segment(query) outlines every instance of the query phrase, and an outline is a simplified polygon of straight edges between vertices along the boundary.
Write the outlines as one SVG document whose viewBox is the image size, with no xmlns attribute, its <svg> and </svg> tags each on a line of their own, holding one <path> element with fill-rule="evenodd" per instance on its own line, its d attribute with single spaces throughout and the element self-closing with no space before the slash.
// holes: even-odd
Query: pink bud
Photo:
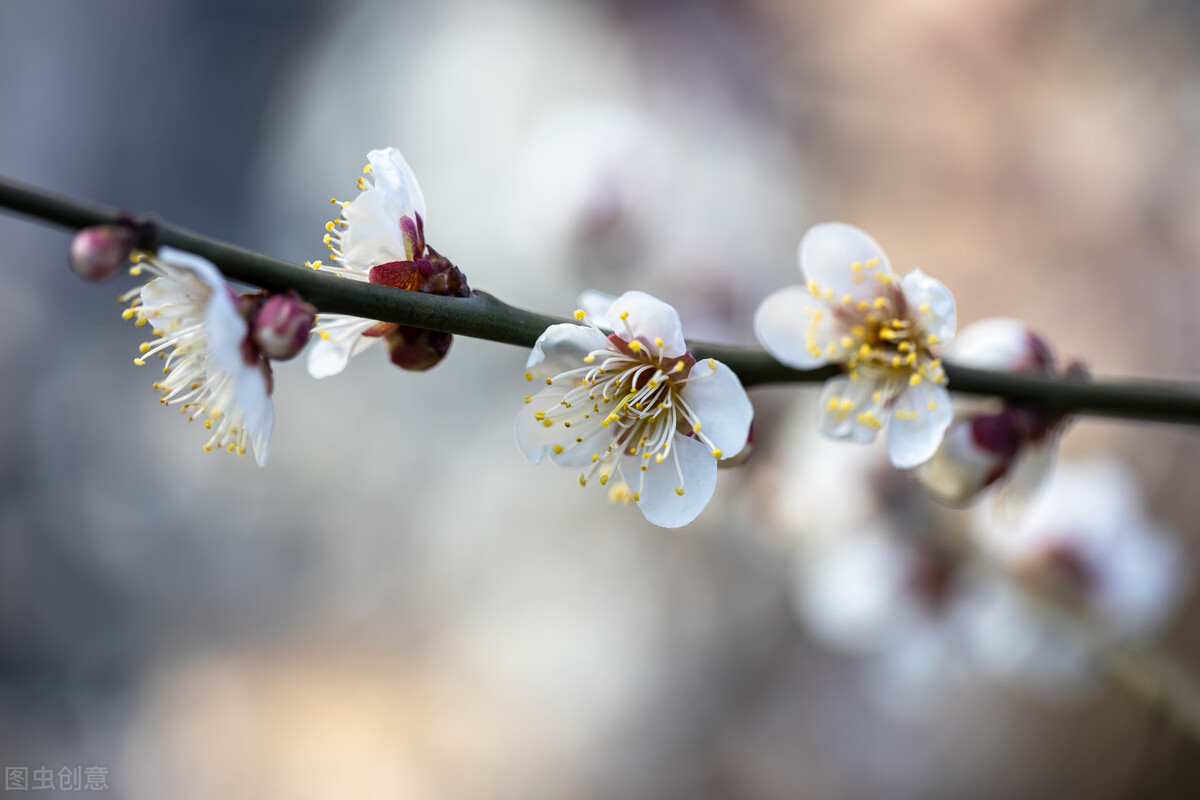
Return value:
<svg viewBox="0 0 1200 800">
<path fill-rule="evenodd" d="M 104 225 L 81 229 L 73 238 L 70 251 L 70 267 L 82 279 L 94 282 L 109 279 L 126 264 L 136 243 L 135 234 L 128 227 L 117 225 Z"/>
<path fill-rule="evenodd" d="M 264 356 L 275 360 L 287 360 L 298 354 L 306 343 L 315 320 L 316 308 L 293 294 L 275 294 L 266 299 L 259 308 L 253 319 L 251 337 L 255 345 Z"/>
</svg>

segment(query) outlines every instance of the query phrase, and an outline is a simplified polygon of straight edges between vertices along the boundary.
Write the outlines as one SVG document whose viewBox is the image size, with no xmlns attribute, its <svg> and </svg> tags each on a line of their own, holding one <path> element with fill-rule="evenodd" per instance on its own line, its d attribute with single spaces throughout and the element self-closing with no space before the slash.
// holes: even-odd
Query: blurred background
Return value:
<svg viewBox="0 0 1200 800">
<path fill-rule="evenodd" d="M 863 524 L 836 512 L 866 507 L 952 529 L 970 526 L 970 513 L 933 510 L 903 477 L 861 489 L 859 455 L 825 458 L 811 434 L 813 389 L 756 389 L 756 450 L 744 469 L 725 471 L 709 509 L 688 529 L 664 532 L 548 465 L 528 466 L 512 443 L 525 351 L 463 338 L 430 374 L 401 373 L 372 350 L 335 379 L 310 380 L 300 360 L 276 368 L 276 424 L 270 464 L 202 453 L 203 432 L 157 404 L 151 376 L 131 363 L 142 333 L 121 320 L 116 298 L 133 280 L 85 286 L 65 269 L 69 234 L 3 215 L 0 272 L 0 762 L 24 768 L 103 767 L 111 794 L 131 798 L 838 798 L 1183 797 L 1200 791 L 1200 757 L 1154 710 L 1100 681 L 1065 693 L 1008 681 L 937 679 L 912 703 L 875 702 L 865 661 L 824 646 L 797 612 L 805 574 L 795 566 L 798 537 Z M 348 200 L 369 148 L 398 146 L 413 166 L 428 202 L 427 238 L 481 287 L 519 306 L 566 315 L 580 289 L 645 289 L 679 306 L 689 336 L 748 343 L 756 302 L 797 278 L 794 248 L 808 225 L 837 218 L 870 230 L 900 272 L 919 267 L 953 287 L 961 325 L 988 315 L 1017 315 L 1098 374 L 1195 378 L 1200 370 L 1200 18 L 1190 2 L 704 0 L 699 2 L 500 0 L 388 3 L 0 0 L 0 174 L 144 213 L 295 262 L 318 258 L 331 195 Z M 1184 563 L 1196 561 L 1200 436 L 1185 428 L 1083 419 L 1064 438 L 1066 458 L 1117 457 L 1131 470 L 1148 514 L 1177 540 Z M 1198 600 L 1186 595 L 1160 641 L 1183 665 L 1200 665 Z"/>
</svg>

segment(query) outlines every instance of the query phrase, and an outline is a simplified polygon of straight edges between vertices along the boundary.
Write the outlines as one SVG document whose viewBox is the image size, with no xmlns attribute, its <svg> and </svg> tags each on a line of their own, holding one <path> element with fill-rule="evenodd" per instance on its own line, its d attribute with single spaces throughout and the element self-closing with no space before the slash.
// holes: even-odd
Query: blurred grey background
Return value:
<svg viewBox="0 0 1200 800">
<path fill-rule="evenodd" d="M 554 468 L 526 465 L 511 440 L 525 354 L 517 348 L 459 339 L 445 363 L 427 375 L 401 373 L 372 351 L 335 379 L 311 381 L 297 362 L 277 368 L 271 463 L 201 453 L 202 432 L 156 404 L 151 375 L 131 363 L 141 337 L 113 302 L 132 280 L 84 286 L 65 269 L 69 234 L 4 215 L 0 261 L 0 763 L 28 768 L 103 765 L 113 796 L 203 798 L 671 798 L 1184 797 L 1200 791 L 1197 753 L 1152 710 L 1105 686 L 1069 703 L 986 684 L 947 694 L 917 719 L 893 719 L 865 700 L 852 660 L 819 650 L 792 617 L 791 514 L 827 499 L 783 473 L 784 430 L 813 398 L 804 388 L 756 389 L 757 449 L 745 469 L 725 472 L 709 510 L 684 531 L 660 531 Z M 1200 332 L 1200 21 L 1191 3 L 907 0 L 850 4 L 769 0 L 379 3 L 0 0 L 0 174 L 144 213 L 296 262 L 320 257 L 329 197 L 350 198 L 367 149 L 396 145 L 414 166 L 429 205 L 428 238 L 479 286 L 517 305 L 565 315 L 579 290 L 643 288 L 679 306 L 689 335 L 747 342 L 755 302 L 795 278 L 795 245 L 809 224 L 839 218 L 870 230 L 902 272 L 918 266 L 955 289 L 961 324 L 989 315 L 1018 315 L 1102 375 L 1197 376 Z M 1137 472 L 1151 511 L 1196 555 L 1200 438 L 1183 428 L 1083 420 L 1066 437 L 1068 455 L 1118 454 Z M 1195 600 L 1172 625 L 1165 645 L 1187 665 L 1200 663 Z"/>
</svg>

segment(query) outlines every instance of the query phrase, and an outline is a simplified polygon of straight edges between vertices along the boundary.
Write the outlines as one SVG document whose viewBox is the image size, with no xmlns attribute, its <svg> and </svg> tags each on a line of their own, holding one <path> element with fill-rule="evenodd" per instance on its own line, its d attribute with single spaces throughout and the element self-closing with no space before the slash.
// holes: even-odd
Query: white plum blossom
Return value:
<svg viewBox="0 0 1200 800">
<path fill-rule="evenodd" d="M 1180 602 L 1186 583 L 1183 555 L 1169 533 L 1145 515 L 1136 483 L 1125 467 L 1113 461 L 1097 461 L 1063 465 L 1056 471 L 1045 492 L 1032 501 L 1026 514 L 1017 523 L 985 503 L 974 517 L 980 543 L 1032 590 L 1047 594 L 1086 617 L 1116 639 L 1145 640 L 1159 631 Z M 979 662 L 995 674 L 1035 679 L 1052 684 L 1076 683 L 1088 674 L 1090 652 L 1086 642 L 1072 637 L 1045 619 L 1020 591 L 994 594 L 974 612 L 973 645 Z"/>
<path fill-rule="evenodd" d="M 824 223 L 810 229 L 799 245 L 799 265 L 808 285 L 783 288 L 764 299 L 755 316 L 755 330 L 758 340 L 778 361 L 801 370 L 831 364 L 841 365 L 846 374 L 829 379 L 820 397 L 819 430 L 829 437 L 863 443 L 873 441 L 890 418 L 889 457 L 897 468 L 912 468 L 932 457 L 953 417 L 945 374 L 932 348 L 953 339 L 956 327 L 955 301 L 946 286 L 915 269 L 901 278 L 892 273 L 886 254 L 866 232 L 845 223 Z"/>
<path fill-rule="evenodd" d="M 413 172 L 398 150 L 389 148 L 369 151 L 364 175 L 358 178 L 359 194 L 354 200 L 340 203 L 341 217 L 327 224 L 324 240 L 331 252 L 333 263 L 312 262 L 308 266 L 352 280 L 397 285 L 401 288 L 416 289 L 419 275 L 414 271 L 372 269 L 420 258 L 425 252 L 424 232 L 425 202 Z M 352 358 L 379 341 L 397 326 L 343 314 L 319 314 L 315 330 L 319 338 L 309 353 L 308 370 L 312 376 L 319 378 L 340 374 Z M 403 286 L 387 278 L 402 275 Z"/>
<path fill-rule="evenodd" d="M 515 424 L 517 444 L 530 463 L 539 463 L 545 456 L 560 466 L 581 470 L 578 479 L 581 486 L 596 476 L 603 486 L 611 479 L 625 485 L 617 499 L 632 499 L 650 522 L 663 527 L 679 527 L 692 521 L 705 507 L 715 488 L 718 461 L 736 455 L 746 444 L 754 411 L 736 375 L 725 365 L 711 358 L 697 361 L 687 350 L 678 315 L 672 307 L 645 293 L 633 291 L 616 298 L 601 319 L 592 319 L 582 308 L 574 315 L 586 324 L 553 324 L 540 336 L 528 360 L 526 378 L 541 385 L 540 391 L 527 396 Z M 599 326 L 616 330 L 607 335 Z"/>
<path fill-rule="evenodd" d="M 1051 470 L 1066 417 L 1036 405 L 1008 402 L 998 408 L 961 407 L 935 456 L 917 470 L 918 481 L 937 499 L 956 506 L 969 503 L 988 487 L 999 486 L 1006 512 L 1016 518 L 1045 482 Z M 987 318 L 965 327 L 946 352 L 947 358 L 960 365 L 1005 372 L 1055 374 L 1054 356 L 1047 342 L 1017 319 Z M 1067 373 L 1082 374 L 1082 365 L 1072 364 Z"/>
<path fill-rule="evenodd" d="M 203 450 L 222 449 L 244 455 L 249 443 L 259 466 L 266 463 L 273 422 L 270 366 L 248 340 L 249 326 L 236 298 L 215 266 L 203 258 L 163 246 L 156 256 L 140 257 L 132 273 L 148 272 L 156 277 L 121 298 L 131 305 L 122 315 L 140 326 L 151 325 L 155 338 L 142 344 L 135 363 L 143 366 L 151 355 L 162 359 L 162 378 L 154 384 L 164 404 L 176 406 L 192 420 L 200 418 L 212 433 Z"/>
</svg>

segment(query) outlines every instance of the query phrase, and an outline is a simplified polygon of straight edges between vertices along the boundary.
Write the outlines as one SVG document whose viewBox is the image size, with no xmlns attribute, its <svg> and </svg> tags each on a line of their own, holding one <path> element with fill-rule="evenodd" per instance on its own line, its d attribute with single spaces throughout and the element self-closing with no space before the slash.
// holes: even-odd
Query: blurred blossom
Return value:
<svg viewBox="0 0 1200 800">
<path fill-rule="evenodd" d="M 861 229 L 840 223 L 826 223 L 809 230 L 799 247 L 800 271 L 809 283 L 777 291 L 764 300 L 755 317 L 755 332 L 762 345 L 784 364 L 805 370 L 831 363 L 843 366 L 847 374 L 829 380 L 821 394 L 818 427 L 828 437 L 860 443 L 873 441 L 889 419 L 894 419 L 889 436 L 889 456 L 897 468 L 913 468 L 933 456 L 953 415 L 944 373 L 931 348 L 954 338 L 956 323 L 954 299 L 946 287 L 915 269 L 900 279 L 896 278 L 881 247 Z"/>
<path fill-rule="evenodd" d="M 324 240 L 335 264 L 311 263 L 312 268 L 330 272 L 340 277 L 408 290 L 462 297 L 470 295 L 465 278 L 455 266 L 426 245 L 424 234 L 425 202 L 412 170 L 397 149 L 370 150 L 363 177 L 358 178 L 360 193 L 355 200 L 341 203 L 341 218 L 327 223 Z M 339 374 L 353 357 L 379 340 L 387 340 L 391 361 L 404 369 L 425 370 L 440 362 L 450 347 L 452 335 L 340 314 L 320 314 L 315 331 L 319 338 L 309 353 L 308 372 L 318 378 Z"/>
<path fill-rule="evenodd" d="M 875 510 L 839 528 L 803 537 L 796 564 L 795 609 L 813 637 L 836 651 L 865 658 L 863 673 L 869 695 L 887 711 L 917 713 L 941 693 L 946 678 L 1006 679 L 1059 691 L 1085 686 L 1093 654 L 1078 628 L 1055 623 L 1027 592 L 1043 593 L 1121 639 L 1147 639 L 1160 628 L 1181 598 L 1185 577 L 1179 550 L 1163 530 L 1145 517 L 1131 476 L 1114 462 L 1064 466 L 1018 525 L 991 504 L 973 518 L 987 557 L 997 559 L 1006 574 L 979 567 L 975 554 L 955 543 L 953 531 L 899 503 L 904 493 L 877 494 Z"/>
<path fill-rule="evenodd" d="M 272 381 L 269 363 L 250 342 L 248 325 L 239 301 L 214 265 L 200 257 L 162 246 L 156 256 L 148 256 L 132 269 L 136 274 L 144 270 L 156 277 L 122 297 L 130 306 L 122 315 L 127 319 L 134 319 L 139 327 L 151 324 L 155 339 L 142 344 L 135 363 L 144 366 L 146 357 L 157 356 L 163 360 L 163 377 L 153 385 L 161 394 L 160 403 L 179 406 L 190 422 L 200 416 L 212 434 L 203 447 L 207 451 L 223 449 L 243 455 L 249 442 L 260 467 L 266 463 L 274 415 L 271 399 Z"/>
<path fill-rule="evenodd" d="M 816 640 L 840 652 L 869 658 L 864 670 L 868 691 L 886 710 L 916 712 L 942 690 L 941 680 L 961 668 L 960 631 L 973 589 L 973 577 L 959 554 L 943 546 L 936 537 L 901 528 L 886 517 L 880 517 L 873 525 L 843 534 L 798 561 L 795 595 L 796 611 Z"/>
<path fill-rule="evenodd" d="M 842 536 L 860 526 L 873 524 L 891 505 L 890 495 L 898 489 L 903 477 L 889 466 L 886 454 L 877 443 L 859 447 L 849 447 L 816 433 L 813 413 L 795 413 L 777 422 L 771 438 L 776 459 L 770 468 L 754 472 L 755 478 L 768 484 L 762 489 L 766 501 L 759 507 L 774 526 L 806 545 Z"/>
<path fill-rule="evenodd" d="M 1051 469 L 1066 418 L 1037 405 L 1005 402 L 1000 410 L 980 411 L 977 403 L 956 403 L 959 411 L 936 455 L 916 472 L 919 481 L 936 499 L 955 505 L 967 504 L 988 488 L 999 483 L 1006 512 L 1017 517 L 1046 480 Z M 982 369 L 1055 375 L 1054 355 L 1046 341 L 1017 319 L 989 318 L 966 327 L 945 354 L 954 363 Z M 1081 377 L 1085 372 L 1081 364 L 1073 363 L 1062 374 Z"/>
<path fill-rule="evenodd" d="M 1182 598 L 1186 577 L 1180 550 L 1168 533 L 1145 514 L 1134 479 L 1119 462 L 1096 461 L 1061 465 L 1044 493 L 1033 501 L 1026 515 L 1017 524 L 1009 521 L 990 504 L 981 507 L 975 518 L 979 538 L 1022 583 L 1098 623 L 1108 634 L 1124 639 L 1147 639 L 1161 629 Z M 995 594 L 977 609 L 974 643 L 983 664 L 997 671 L 1056 681 L 1077 679 L 1086 675 L 1088 653 L 1081 642 L 1073 642 L 1069 634 L 1043 620 L 1019 591 Z"/>
<path fill-rule="evenodd" d="M 649 213 L 658 194 L 666 190 L 671 150 L 651 120 L 631 106 L 612 103 L 566 105 L 539 115 L 522 146 L 513 168 L 514 199 L 506 209 L 513 227 L 519 229 L 536 220 L 543 247 L 549 244 L 551 253 L 560 258 L 568 252 L 593 252 L 602 259 L 620 259 L 653 235 L 654 215 Z"/>
<path fill-rule="evenodd" d="M 601 486 L 616 472 L 649 522 L 665 527 L 680 527 L 694 520 L 707 504 L 715 488 L 718 460 L 738 454 L 747 442 L 753 409 L 735 373 L 714 358 L 698 362 L 687 350 L 678 316 L 672 307 L 643 292 L 632 291 L 614 300 L 603 316 L 594 319 L 582 308 L 574 315 L 588 324 L 553 324 L 539 338 L 527 362 L 526 380 L 546 383 L 538 393 L 527 396 L 516 423 L 517 444 L 530 462 L 537 463 L 544 457 L 566 468 L 587 468 L 578 477 L 581 486 L 598 473 Z M 588 305 L 596 303 L 596 295 L 587 296 Z M 617 331 L 606 335 L 599 326 Z"/>
</svg>

